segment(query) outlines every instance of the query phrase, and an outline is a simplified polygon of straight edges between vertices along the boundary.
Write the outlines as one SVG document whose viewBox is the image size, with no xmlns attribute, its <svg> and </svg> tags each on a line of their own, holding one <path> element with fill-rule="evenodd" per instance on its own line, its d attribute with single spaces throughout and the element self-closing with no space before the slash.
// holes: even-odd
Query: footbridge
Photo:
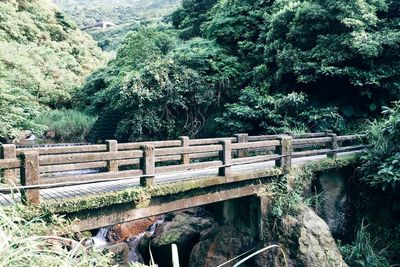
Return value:
<svg viewBox="0 0 400 267">
<path fill-rule="evenodd" d="M 0 188 L 0 206 L 6 206 L 22 203 L 26 205 L 50 208 L 57 212 L 80 220 L 79 229 L 84 230 L 96 228 L 198 206 L 257 194 L 261 186 L 286 173 L 294 166 L 304 166 L 312 164 L 322 169 L 331 167 L 333 162 L 349 162 L 348 159 L 367 148 L 366 136 L 362 134 L 339 136 L 331 132 L 318 133 L 251 136 L 247 134 L 239 134 L 229 138 L 194 139 L 184 136 L 177 140 L 131 143 L 119 143 L 115 140 L 108 140 L 105 144 L 47 147 L 19 148 L 11 144 L 1 145 L 0 166 L 2 181 Z"/>
</svg>

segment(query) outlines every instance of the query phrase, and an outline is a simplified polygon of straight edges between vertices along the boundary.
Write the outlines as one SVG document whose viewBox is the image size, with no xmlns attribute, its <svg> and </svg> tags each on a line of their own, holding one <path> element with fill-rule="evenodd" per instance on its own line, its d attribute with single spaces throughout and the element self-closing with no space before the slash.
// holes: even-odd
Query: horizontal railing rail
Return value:
<svg viewBox="0 0 400 267">
<path fill-rule="evenodd" d="M 282 173 L 286 172 L 291 165 L 294 158 L 303 158 L 321 155 L 326 155 L 331 158 L 335 158 L 340 153 L 363 150 L 368 147 L 366 143 L 366 136 L 361 134 L 339 136 L 330 131 L 322 133 L 294 134 L 251 136 L 244 134 L 238 134 L 233 137 L 222 138 L 192 139 L 184 136 L 177 140 L 141 142 L 131 143 L 119 143 L 114 140 L 108 140 L 106 144 L 94 145 L 82 144 L 75 146 L 57 146 L 26 148 L 18 148 L 14 145 L 10 144 L 1 145 L 0 162 L 0 169 L 3 183 L 0 187 L 0 193 L 7 194 L 20 191 L 23 202 L 31 204 L 40 204 L 40 189 L 53 188 L 74 185 L 90 184 L 139 178 L 141 186 L 150 187 L 155 185 L 155 175 L 161 174 L 214 168 L 218 168 L 218 175 L 226 178 L 227 183 L 232 175 L 232 166 L 266 162 L 275 162 L 270 165 L 281 169 Z M 86 170 L 93 170 L 93 172 L 76 174 L 76 170 L 82 172 Z"/>
</svg>

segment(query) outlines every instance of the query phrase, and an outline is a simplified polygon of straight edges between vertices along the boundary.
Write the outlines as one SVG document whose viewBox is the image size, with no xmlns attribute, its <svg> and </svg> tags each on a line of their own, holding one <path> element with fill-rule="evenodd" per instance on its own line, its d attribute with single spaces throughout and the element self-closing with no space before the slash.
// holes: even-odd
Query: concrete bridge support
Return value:
<svg viewBox="0 0 400 267">
<path fill-rule="evenodd" d="M 255 239 L 259 241 L 263 240 L 267 217 L 268 211 L 270 204 L 270 198 L 265 196 L 254 195 L 235 199 L 228 200 L 221 202 L 211 204 L 205 208 L 210 211 L 219 222 L 226 224 L 231 224 L 244 231 Z"/>
</svg>

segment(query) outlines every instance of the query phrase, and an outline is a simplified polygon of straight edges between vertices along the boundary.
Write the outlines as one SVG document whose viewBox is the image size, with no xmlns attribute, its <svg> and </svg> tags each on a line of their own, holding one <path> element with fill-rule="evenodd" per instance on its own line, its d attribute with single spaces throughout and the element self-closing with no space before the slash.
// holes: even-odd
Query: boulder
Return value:
<svg viewBox="0 0 400 267">
<path fill-rule="evenodd" d="M 344 261 L 327 224 L 319 217 L 316 214 L 312 209 L 305 207 L 299 216 L 298 221 L 299 219 L 301 225 L 300 232 L 300 236 L 298 240 L 299 246 L 297 257 L 300 262 L 305 266 L 309 267 L 326 266 L 339 267 L 348 265 Z"/>
<path fill-rule="evenodd" d="M 110 245 L 108 245 L 105 249 L 109 251 L 110 252 L 114 253 L 114 262 L 115 266 L 129 266 L 129 245 L 123 242 L 122 243 L 118 243 Z"/>
<path fill-rule="evenodd" d="M 239 229 L 232 225 L 221 225 L 202 233 L 201 240 L 193 249 L 190 258 L 188 266 L 195 267 L 214 267 L 226 262 L 231 259 L 252 248 L 254 240 L 249 235 L 242 232 Z M 243 264 L 242 266 L 253 266 L 251 262 L 250 265 Z M 233 265 L 225 265 L 229 267 Z"/>
<path fill-rule="evenodd" d="M 151 237 L 145 236 L 142 240 L 140 246 L 140 250 L 146 261 L 148 258 L 149 241 L 151 244 L 151 250 L 156 262 L 160 266 L 171 266 L 172 260 L 171 247 L 172 243 L 177 245 L 179 253 L 179 258 L 181 266 L 188 266 L 190 254 L 193 248 L 199 242 L 201 233 L 205 230 L 211 228 L 216 224 L 212 219 L 208 218 L 195 217 L 193 214 L 181 213 L 175 216 L 169 221 L 167 221 L 157 227 L 154 233 Z"/>
<path fill-rule="evenodd" d="M 120 242 L 126 240 L 131 237 L 134 237 L 144 232 L 149 229 L 150 226 L 157 222 L 157 218 L 155 217 L 152 217 L 144 219 L 135 221 L 122 224 L 118 224 L 111 227 L 107 234 L 107 240 L 111 242 Z"/>
<path fill-rule="evenodd" d="M 285 216 L 279 223 L 279 237 L 277 242 L 284 250 L 287 258 L 289 266 L 320 267 L 343 267 L 347 266 L 333 238 L 329 228 L 325 221 L 318 216 L 313 210 L 303 205 L 300 212 L 296 217 L 290 216 Z M 258 263 L 254 266 L 284 266 L 282 254 L 277 249 L 268 251 L 256 257 L 255 262 Z"/>
</svg>

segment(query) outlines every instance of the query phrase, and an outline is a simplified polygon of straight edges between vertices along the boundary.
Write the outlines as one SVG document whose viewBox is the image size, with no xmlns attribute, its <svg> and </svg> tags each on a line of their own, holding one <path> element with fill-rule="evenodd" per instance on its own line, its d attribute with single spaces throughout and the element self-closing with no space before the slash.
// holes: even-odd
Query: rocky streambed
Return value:
<svg viewBox="0 0 400 267">
<path fill-rule="evenodd" d="M 119 255 L 119 264 L 127 266 L 133 262 L 149 264 L 150 260 L 150 251 L 159 267 L 167 267 L 172 266 L 171 244 L 177 244 L 179 254 L 180 266 L 201 267 L 216 267 L 248 251 L 253 252 L 258 249 L 273 244 L 278 244 L 283 250 L 290 266 L 346 266 L 331 234 L 328 225 L 310 208 L 303 206 L 300 213 L 296 216 L 287 216 L 276 222 L 276 225 L 267 225 L 267 236 L 261 241 L 259 237 L 251 234 L 245 226 L 232 223 L 223 222 L 215 217 L 204 208 L 193 209 L 166 215 L 162 217 L 147 219 L 100 229 L 92 239 L 93 245 L 99 248 L 105 248 Z M 269 266 L 285 266 L 282 253 L 276 247 L 260 254 L 240 266 L 264 267 Z M 236 260 L 223 266 L 233 266 Z"/>
</svg>

